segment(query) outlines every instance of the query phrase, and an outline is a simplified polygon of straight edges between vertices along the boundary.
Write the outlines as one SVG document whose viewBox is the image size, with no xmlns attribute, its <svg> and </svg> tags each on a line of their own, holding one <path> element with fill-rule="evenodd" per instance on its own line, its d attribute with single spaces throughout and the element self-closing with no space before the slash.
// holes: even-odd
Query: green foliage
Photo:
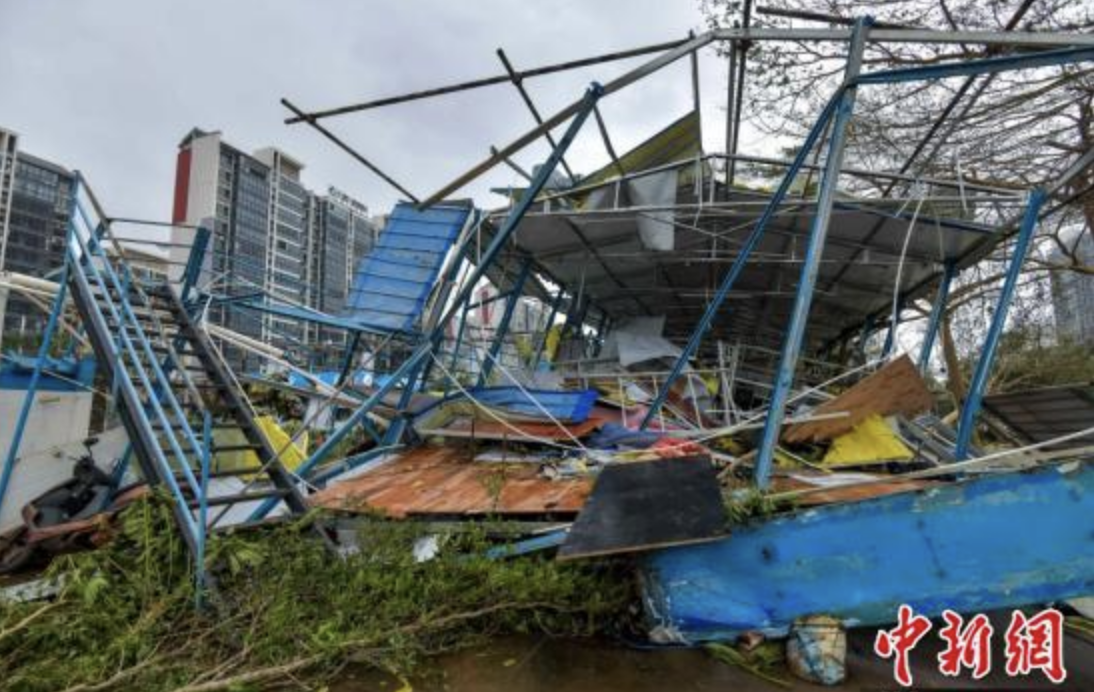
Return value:
<svg viewBox="0 0 1094 692">
<path fill-rule="evenodd" d="M 1087 345 L 1067 341 L 1055 344 L 1047 344 L 1029 331 L 1017 329 L 1005 333 L 1001 340 L 990 391 L 1000 393 L 1059 385 L 1094 383 L 1094 349 Z"/>
<path fill-rule="evenodd" d="M 724 505 L 728 519 L 729 525 L 741 524 L 754 517 L 768 516 L 780 510 L 779 504 L 764 491 L 754 488 L 737 489 L 725 496 Z"/>
<path fill-rule="evenodd" d="M 361 662 L 403 675 L 429 655 L 480 642 L 491 634 L 538 632 L 570 636 L 588 636 L 619 624 L 631 600 L 630 581 L 606 565 L 572 565 L 537 556 L 493 562 L 480 555 L 489 544 L 484 528 L 444 536 L 442 553 L 431 562 L 415 563 L 411 548 L 423 534 L 420 524 L 369 521 L 360 532 L 360 553 L 339 557 L 326 550 L 305 521 L 257 535 L 220 536 L 209 545 L 216 585 L 203 612 L 194 607 L 193 572 L 164 502 L 139 503 L 122 515 L 118 535 L 106 549 L 61 558 L 49 573 L 62 587 L 54 603 L 0 604 L 0 690 L 30 692 L 93 685 L 98 689 L 166 690 L 206 683 L 216 689 L 244 689 L 293 677 L 321 682 L 347 661 Z"/>
<path fill-rule="evenodd" d="M 785 688 L 791 688 L 791 683 L 780 674 L 785 673 L 783 649 L 781 642 L 766 642 L 752 651 L 743 651 L 725 644 L 715 643 L 709 643 L 704 647 L 710 655 L 722 662 L 742 669 L 774 685 Z"/>
</svg>

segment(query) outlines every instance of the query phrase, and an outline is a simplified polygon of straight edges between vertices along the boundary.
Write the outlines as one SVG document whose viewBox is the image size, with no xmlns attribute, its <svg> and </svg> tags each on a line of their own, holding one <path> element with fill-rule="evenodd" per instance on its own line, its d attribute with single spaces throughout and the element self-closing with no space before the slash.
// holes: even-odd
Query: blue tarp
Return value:
<svg viewBox="0 0 1094 692">
<path fill-rule="evenodd" d="M 411 332 L 416 330 L 418 320 L 437 278 L 447 254 L 458 237 L 472 210 L 471 206 L 435 206 L 421 211 L 411 203 L 401 202 L 395 208 L 378 240 L 376 247 L 361 260 L 348 295 L 346 318 L 370 328 L 391 331 Z"/>
</svg>

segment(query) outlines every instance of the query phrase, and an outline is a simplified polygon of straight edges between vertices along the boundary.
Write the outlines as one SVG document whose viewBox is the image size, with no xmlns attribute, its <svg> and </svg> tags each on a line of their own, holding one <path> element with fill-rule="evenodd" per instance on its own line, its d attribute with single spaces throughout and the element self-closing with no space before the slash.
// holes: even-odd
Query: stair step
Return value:
<svg viewBox="0 0 1094 692">
<path fill-rule="evenodd" d="M 215 421 L 211 424 L 213 429 L 241 429 L 239 422 L 228 421 Z M 200 431 L 204 426 L 203 421 L 187 421 L 191 429 Z M 157 420 L 150 422 L 153 429 L 159 430 L 163 430 L 164 426 Z M 176 422 L 170 421 L 170 429 L 181 429 L 181 425 Z"/>
<path fill-rule="evenodd" d="M 263 445 L 255 443 L 239 443 L 241 444 L 219 445 L 215 445 L 211 448 L 213 453 L 248 451 L 254 451 L 261 450 Z"/>
<path fill-rule="evenodd" d="M 241 469 L 214 470 L 210 472 L 210 479 L 227 478 L 254 475 L 259 472 L 259 468 L 239 468 Z M 176 472 L 174 476 L 177 482 L 184 483 L 188 481 L 184 474 Z M 194 476 L 200 481 L 200 468 L 190 468 Z"/>
<path fill-rule="evenodd" d="M 283 498 L 288 494 L 287 491 L 278 489 L 265 490 L 213 497 L 208 499 L 207 506 L 211 507 L 235 504 L 245 502 L 264 500 L 272 498 Z M 191 509 L 195 509 L 199 507 L 198 500 L 192 500 L 187 503 Z"/>
</svg>

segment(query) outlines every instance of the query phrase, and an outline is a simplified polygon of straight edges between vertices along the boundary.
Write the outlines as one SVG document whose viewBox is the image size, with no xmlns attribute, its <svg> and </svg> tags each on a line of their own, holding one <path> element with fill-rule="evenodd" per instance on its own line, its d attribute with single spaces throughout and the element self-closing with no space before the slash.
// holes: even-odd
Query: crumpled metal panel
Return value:
<svg viewBox="0 0 1094 692">
<path fill-rule="evenodd" d="M 447 255 L 472 211 L 471 206 L 435 206 L 421 211 L 411 203 L 399 202 L 393 211 L 374 249 L 361 260 L 348 295 L 346 317 L 372 329 L 408 332 L 415 330 L 419 318 Z"/>
<path fill-rule="evenodd" d="M 1094 386 L 1062 386 L 985 396 L 983 404 L 986 410 L 1031 443 L 1040 443 L 1084 430 L 1094 426 Z M 1080 438 L 1072 439 L 1055 446 L 1062 447 L 1073 447 L 1094 443 L 1094 434 Z"/>
</svg>

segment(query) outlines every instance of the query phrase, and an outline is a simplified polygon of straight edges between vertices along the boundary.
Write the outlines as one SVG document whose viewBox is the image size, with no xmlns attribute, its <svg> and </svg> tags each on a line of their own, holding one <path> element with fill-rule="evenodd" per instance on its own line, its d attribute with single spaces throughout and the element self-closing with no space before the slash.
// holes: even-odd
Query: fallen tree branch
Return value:
<svg viewBox="0 0 1094 692">
<path fill-rule="evenodd" d="M 8 629 L 0 631 L 0 641 L 20 630 L 24 629 L 39 617 L 63 604 L 63 601 L 55 601 L 41 607 Z"/>
</svg>

